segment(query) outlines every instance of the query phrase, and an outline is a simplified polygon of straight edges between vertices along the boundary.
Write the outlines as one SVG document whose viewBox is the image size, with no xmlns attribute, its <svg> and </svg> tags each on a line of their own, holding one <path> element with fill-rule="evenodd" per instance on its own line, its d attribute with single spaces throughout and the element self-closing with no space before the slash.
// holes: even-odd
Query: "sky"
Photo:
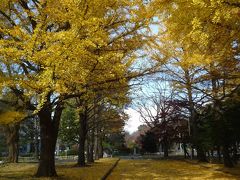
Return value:
<svg viewBox="0 0 240 180">
<path fill-rule="evenodd" d="M 129 116 L 129 119 L 126 124 L 124 128 L 124 130 L 130 132 L 128 133 L 132 133 L 138 130 L 138 126 L 142 124 L 143 124 L 140 120 L 140 114 L 135 110 L 131 108 L 129 108 L 125 110 L 125 114 L 126 112 Z"/>
<path fill-rule="evenodd" d="M 127 108 L 129 109 L 125 109 L 125 114 L 126 112 L 129 116 L 129 119 L 126 124 L 124 128 L 124 130 L 130 132 L 128 133 L 132 133 L 138 130 L 138 126 L 142 124 L 143 124 L 140 120 L 140 115 L 137 111 L 132 108 Z M 159 30 L 159 26 L 157 25 L 150 25 L 150 29 L 152 30 L 152 34 L 157 35 L 159 31 L 157 30 Z M 142 92 L 134 92 L 137 93 L 137 94 Z M 143 86 L 142 88 L 144 88 Z"/>
</svg>

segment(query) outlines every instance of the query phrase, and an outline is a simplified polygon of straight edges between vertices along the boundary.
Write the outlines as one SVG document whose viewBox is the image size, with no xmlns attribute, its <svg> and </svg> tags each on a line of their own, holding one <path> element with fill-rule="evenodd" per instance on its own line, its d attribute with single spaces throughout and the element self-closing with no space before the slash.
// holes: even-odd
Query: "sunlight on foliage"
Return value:
<svg viewBox="0 0 240 180">
<path fill-rule="evenodd" d="M 26 118 L 26 113 L 22 112 L 14 111 L 6 111 L 8 112 L 1 113 L 0 116 L 0 124 L 7 124 L 16 122 L 21 121 L 25 116 Z"/>
</svg>

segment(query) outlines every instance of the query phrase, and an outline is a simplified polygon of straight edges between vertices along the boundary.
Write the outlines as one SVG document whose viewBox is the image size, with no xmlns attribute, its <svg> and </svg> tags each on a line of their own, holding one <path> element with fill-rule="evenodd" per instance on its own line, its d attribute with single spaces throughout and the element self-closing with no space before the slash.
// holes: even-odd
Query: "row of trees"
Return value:
<svg viewBox="0 0 240 180">
<path fill-rule="evenodd" d="M 166 132 L 177 126 L 171 125 L 170 129 L 165 123 L 172 123 L 172 120 L 165 120 L 166 110 L 168 119 L 178 114 L 177 120 L 189 120 L 189 129 L 188 133 L 190 136 L 189 142 L 192 144 L 192 148 L 196 148 L 199 160 L 206 161 L 206 152 L 212 151 L 217 151 L 219 158 L 223 155 L 224 162 L 225 166 L 232 167 L 236 161 L 236 156 L 239 146 L 239 93 L 240 89 L 239 62 L 239 44 L 240 38 L 239 34 L 240 6 L 239 1 L 221 1 L 199 0 L 195 1 L 189 0 L 183 2 L 179 0 L 166 1 L 160 0 L 154 2 L 157 8 L 159 14 L 158 18 L 162 23 L 160 27 L 158 38 L 153 46 L 155 51 L 152 54 L 153 58 L 164 63 L 161 67 L 162 74 L 158 75 L 158 79 L 167 81 L 170 86 L 170 91 L 162 97 L 162 90 L 155 95 L 151 96 L 150 106 L 146 106 L 146 103 L 141 102 L 139 110 L 145 122 L 150 126 L 159 127 L 160 133 Z M 174 102 L 180 102 L 181 106 L 180 112 L 178 112 Z M 171 133 L 166 137 L 175 137 Z M 175 94 L 173 99 L 171 94 Z"/>
<path fill-rule="evenodd" d="M 152 20 L 153 15 L 151 6 L 140 1 L 110 0 L 79 1 L 73 0 L 62 0 L 58 1 L 48 0 L 4 0 L 0 6 L 0 64 L 0 74 L 1 102 L 12 107 L 1 111 L 1 117 L 0 121 L 8 127 L 13 126 L 17 132 L 21 119 L 38 116 L 40 129 L 40 159 L 36 176 L 55 176 L 55 149 L 63 110 L 72 108 L 78 120 L 72 124 L 63 122 L 62 127 L 70 130 L 77 131 L 77 136 L 72 137 L 79 143 L 78 158 L 78 166 L 85 165 L 84 149 L 86 138 L 91 157 L 94 148 L 93 144 L 100 144 L 102 135 L 108 133 L 113 127 L 117 129 L 122 127 L 125 116 L 122 112 L 122 107 L 129 101 L 126 96 L 128 92 L 130 79 L 152 72 L 154 69 L 138 66 L 142 63 L 136 62 L 140 53 L 134 53 L 148 43 L 152 37 L 147 35 L 149 31 L 148 27 Z M 18 136 L 11 140 L 17 143 Z M 132 66 L 137 63 L 138 69 Z M 95 148 L 95 156 L 97 151 L 101 151 Z"/>
<path fill-rule="evenodd" d="M 123 131 L 123 127 L 128 117 L 123 111 L 123 110 L 119 103 L 118 105 L 113 105 L 108 103 L 107 105 L 102 103 L 94 106 L 94 104 L 85 109 L 86 116 L 84 120 L 80 119 L 78 115 L 79 111 L 74 107 L 72 103 L 64 109 L 61 122 L 60 124 L 59 139 L 61 143 L 69 147 L 79 144 L 78 156 L 78 163 L 81 167 L 85 165 L 86 161 L 91 163 L 98 159 L 103 157 L 103 153 L 104 143 L 108 140 L 108 136 L 121 133 Z M 87 156 L 85 161 L 85 151 Z"/>
<path fill-rule="evenodd" d="M 37 176 L 56 176 L 54 157 L 56 143 L 63 110 L 70 107 L 76 110 L 78 121 L 78 133 L 79 153 L 78 166 L 84 165 L 84 148 L 86 139 L 90 139 L 89 147 L 91 150 L 95 135 L 100 133 L 110 125 L 105 120 L 109 113 L 118 119 L 124 119 L 121 114 L 123 105 L 128 102 L 127 93 L 131 86 L 130 80 L 137 77 L 152 73 L 160 65 L 165 78 L 177 93 L 178 98 L 171 98 L 172 92 L 159 98 L 171 97 L 162 101 L 164 106 L 160 103 L 160 113 L 156 117 L 154 127 L 167 128 L 169 133 L 178 138 L 181 133 L 186 135 L 186 130 L 177 130 L 175 124 L 180 124 L 186 127 L 185 118 L 189 119 L 190 125 L 189 132 L 192 145 L 197 149 L 199 159 L 204 160 L 206 150 L 216 145 L 223 153 L 225 166 L 233 166 L 230 150 L 240 141 L 236 130 L 232 131 L 233 122 L 229 131 L 225 131 L 229 121 L 226 115 L 233 111 L 237 113 L 238 107 L 239 77 L 239 4 L 237 0 L 231 2 L 203 0 L 187 0 L 183 2 L 179 0 L 132 1 L 118 0 L 95 0 L 91 1 L 65 0 L 56 1 L 52 0 L 3 0 L 0 6 L 0 86 L 2 93 L 1 123 L 7 124 L 11 123 L 14 128 L 13 132 L 19 129 L 19 121 L 30 116 L 38 116 L 40 128 L 40 158 Z M 214 140 L 220 134 L 227 138 L 230 132 L 235 132 L 233 141 L 223 138 L 210 146 L 206 146 L 206 138 L 199 138 L 201 134 L 207 135 L 201 129 L 206 130 L 204 123 L 210 116 L 214 125 L 219 123 L 222 130 L 212 136 Z M 150 32 L 152 23 L 159 25 L 159 33 L 154 37 Z M 147 58 L 144 50 L 150 50 L 149 57 L 155 62 L 145 65 L 140 64 Z M 164 142 L 168 145 L 167 137 L 160 133 Z M 18 136 L 12 136 L 16 141 Z M 67 124 L 66 128 L 73 128 Z M 231 106 L 227 105 L 230 101 Z"/>
</svg>

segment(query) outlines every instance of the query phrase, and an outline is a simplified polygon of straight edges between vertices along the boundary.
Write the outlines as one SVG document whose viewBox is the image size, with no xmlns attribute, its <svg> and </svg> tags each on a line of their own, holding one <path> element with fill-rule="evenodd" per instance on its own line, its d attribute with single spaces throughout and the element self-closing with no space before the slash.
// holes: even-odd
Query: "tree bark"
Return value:
<svg viewBox="0 0 240 180">
<path fill-rule="evenodd" d="M 40 120 L 40 159 L 38 169 L 36 175 L 38 177 L 50 177 L 57 176 L 56 170 L 55 167 L 55 150 L 57 139 L 61 114 L 63 109 L 61 104 L 58 104 L 55 110 L 54 115 L 52 118 L 52 113 L 51 109 L 52 108 L 47 105 L 41 109 L 38 115 Z M 50 102 L 50 100 L 47 101 Z"/>
<path fill-rule="evenodd" d="M 196 118 L 197 120 L 197 115 L 195 111 L 195 104 L 193 98 L 192 82 L 191 79 L 190 74 L 188 69 L 185 69 L 184 72 L 185 73 L 186 85 L 187 92 L 189 105 L 190 116 L 189 121 L 189 134 L 191 141 L 192 146 L 191 147 L 191 157 L 193 160 L 194 156 L 194 147 L 196 143 L 197 133 L 197 123 Z"/>
<path fill-rule="evenodd" d="M 236 166 L 238 162 L 238 156 L 237 152 L 238 146 L 237 142 L 236 142 L 233 147 L 233 156 L 232 160 L 233 158 L 233 162 Z"/>
<path fill-rule="evenodd" d="M 6 125 L 5 129 L 6 135 L 7 144 L 8 148 L 8 162 L 13 163 L 18 163 L 19 147 L 19 133 L 20 123 L 13 123 L 15 124 Z"/>
<path fill-rule="evenodd" d="M 195 147 L 191 146 L 191 159 L 194 159 L 195 155 L 194 152 L 194 148 Z"/>
<path fill-rule="evenodd" d="M 89 153 L 90 155 L 89 148 L 89 139 L 88 134 L 85 142 L 85 145 L 86 157 L 88 164 L 90 160 L 90 156 Z"/>
<path fill-rule="evenodd" d="M 83 112 L 81 110 L 79 113 L 79 139 L 78 156 L 78 160 L 77 165 L 80 166 L 84 166 L 86 165 L 85 160 L 85 144 L 87 132 L 87 108 L 86 106 Z"/>
<path fill-rule="evenodd" d="M 164 140 L 164 145 L 163 143 L 164 149 L 164 157 L 168 157 L 168 142 L 166 138 Z"/>
<path fill-rule="evenodd" d="M 103 158 L 103 149 L 102 138 L 100 135 L 99 139 L 98 148 L 98 156 L 99 158 Z"/>
<path fill-rule="evenodd" d="M 84 152 L 85 146 L 85 137 L 83 137 L 83 134 L 80 138 L 79 136 L 79 141 L 78 156 L 78 160 L 77 165 L 79 166 L 83 166 L 87 165 L 85 163 L 85 150 Z"/>
<path fill-rule="evenodd" d="M 94 112 L 94 119 L 93 119 L 95 124 L 98 124 L 95 126 L 94 127 L 92 134 L 92 142 L 94 154 L 94 160 L 98 160 L 99 158 L 99 150 L 98 152 L 99 146 L 99 125 L 98 121 L 100 120 L 101 108 L 97 106 L 96 99 L 94 99 L 94 105 L 95 103 Z"/>
<path fill-rule="evenodd" d="M 92 163 L 94 162 L 94 130 L 91 130 L 90 135 L 91 135 L 90 139 L 90 143 L 89 146 L 90 144 L 89 149 L 89 162 Z"/>
<path fill-rule="evenodd" d="M 94 159 L 97 160 L 99 159 L 99 139 L 98 135 L 99 135 L 96 129 L 96 135 L 94 143 Z"/>
<path fill-rule="evenodd" d="M 94 154 L 93 149 L 94 149 L 92 144 L 90 144 L 89 149 L 89 162 L 92 163 L 94 162 Z"/>
<path fill-rule="evenodd" d="M 204 150 L 202 147 L 198 146 L 197 149 L 197 157 L 199 162 L 208 162 L 205 151 Z"/>
<path fill-rule="evenodd" d="M 228 145 L 224 145 L 223 148 L 223 154 L 224 166 L 230 168 L 232 168 L 234 165 L 232 159 L 231 159 Z"/>
<path fill-rule="evenodd" d="M 221 153 L 220 146 L 217 146 L 217 153 L 218 161 L 221 162 Z"/>
<path fill-rule="evenodd" d="M 35 121 L 34 124 L 35 133 L 34 134 L 34 151 L 35 157 L 38 161 L 39 159 L 39 138 L 38 140 L 39 136 L 38 126 L 37 119 L 33 120 Z"/>
<path fill-rule="evenodd" d="M 211 158 L 213 159 L 214 155 L 214 152 L 212 148 L 210 151 Z"/>
</svg>

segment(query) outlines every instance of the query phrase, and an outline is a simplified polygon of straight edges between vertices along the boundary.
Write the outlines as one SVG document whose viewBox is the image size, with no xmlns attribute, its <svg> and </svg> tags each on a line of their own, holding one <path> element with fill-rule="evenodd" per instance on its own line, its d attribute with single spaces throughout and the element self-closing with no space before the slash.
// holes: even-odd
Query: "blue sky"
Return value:
<svg viewBox="0 0 240 180">
<path fill-rule="evenodd" d="M 132 133 L 138 130 L 138 126 L 144 123 L 142 122 L 141 121 L 140 115 L 135 109 L 134 111 L 134 106 L 135 105 L 131 106 L 125 110 L 125 114 L 126 112 L 129 116 L 129 119 L 126 124 L 124 128 L 124 130 L 129 132 Z M 152 34 L 157 35 L 158 33 L 159 26 L 157 25 L 152 25 L 150 26 L 152 33 Z M 138 88 L 136 88 L 134 93 L 135 95 L 137 94 L 141 94 L 140 89 Z M 144 85 L 140 87 L 143 88 L 145 89 L 143 90 L 145 91 L 149 91 L 145 88 L 144 87 Z M 144 58 L 144 60 L 142 61 L 144 61 L 149 58 L 147 57 L 148 58 Z M 133 103 L 132 103 L 133 105 L 135 100 L 133 98 Z M 148 81 L 146 77 L 145 81 Z"/>
</svg>

